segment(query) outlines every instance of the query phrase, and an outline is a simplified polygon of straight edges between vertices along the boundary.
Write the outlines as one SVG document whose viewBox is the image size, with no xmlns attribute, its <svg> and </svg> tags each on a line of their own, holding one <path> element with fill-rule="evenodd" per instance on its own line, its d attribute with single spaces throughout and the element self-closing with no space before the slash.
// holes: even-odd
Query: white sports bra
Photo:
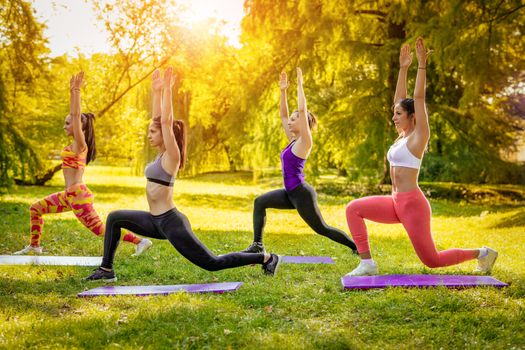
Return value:
<svg viewBox="0 0 525 350">
<path fill-rule="evenodd" d="M 421 165 L 421 159 L 418 158 L 411 153 L 408 148 L 407 145 L 408 138 L 405 137 L 400 140 L 392 145 L 389 149 L 387 154 L 387 158 L 391 166 L 398 166 L 419 169 Z"/>
</svg>

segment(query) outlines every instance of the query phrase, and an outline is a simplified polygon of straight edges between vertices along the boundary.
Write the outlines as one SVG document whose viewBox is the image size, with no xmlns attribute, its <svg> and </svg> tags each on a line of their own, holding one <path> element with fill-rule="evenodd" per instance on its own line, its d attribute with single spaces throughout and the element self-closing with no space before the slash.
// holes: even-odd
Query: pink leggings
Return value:
<svg viewBox="0 0 525 350">
<path fill-rule="evenodd" d="M 420 260 L 427 266 L 433 268 L 453 265 L 476 258 L 478 254 L 478 250 L 452 249 L 438 252 L 433 241 L 431 231 L 431 209 L 428 201 L 420 189 L 416 189 L 406 192 L 397 192 L 390 196 L 370 196 L 351 201 L 346 208 L 346 216 L 349 229 L 356 244 L 359 253 L 366 253 L 370 251 L 367 229 L 363 219 L 367 219 L 375 222 L 389 224 L 402 223 Z"/>
</svg>

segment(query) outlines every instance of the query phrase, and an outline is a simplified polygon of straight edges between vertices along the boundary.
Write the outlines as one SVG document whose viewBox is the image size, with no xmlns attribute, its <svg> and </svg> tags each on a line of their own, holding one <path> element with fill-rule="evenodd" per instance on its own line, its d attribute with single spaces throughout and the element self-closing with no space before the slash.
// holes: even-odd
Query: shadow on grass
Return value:
<svg viewBox="0 0 525 350">
<path fill-rule="evenodd" d="M 239 171 L 234 173 L 230 172 L 210 172 L 190 177 L 186 177 L 181 179 L 200 182 L 215 183 L 219 183 L 231 185 L 248 185 L 250 186 L 254 184 L 253 179 L 253 173 L 250 171 Z"/>
<path fill-rule="evenodd" d="M 254 196 L 235 196 L 220 194 L 185 194 L 175 193 L 174 200 L 176 206 L 201 207 L 205 208 L 218 209 L 218 208 L 227 210 L 252 211 L 253 209 L 253 204 Z"/>
<path fill-rule="evenodd" d="M 466 204 L 456 203 L 446 200 L 431 200 L 430 203 L 431 203 L 433 215 L 441 217 L 462 217 L 479 216 L 483 213 L 503 213 L 515 210 L 523 206 L 519 204 L 498 204 L 494 205 L 474 204 Z"/>
<path fill-rule="evenodd" d="M 503 219 L 499 222 L 491 227 L 492 228 L 504 228 L 521 227 L 525 229 L 525 209 L 520 211 L 509 217 Z"/>
</svg>

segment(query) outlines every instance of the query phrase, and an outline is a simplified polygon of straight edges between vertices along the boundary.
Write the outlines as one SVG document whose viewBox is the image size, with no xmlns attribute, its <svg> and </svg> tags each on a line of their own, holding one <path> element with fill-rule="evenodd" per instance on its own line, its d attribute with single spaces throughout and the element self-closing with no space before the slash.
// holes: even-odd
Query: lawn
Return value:
<svg viewBox="0 0 525 350">
<path fill-rule="evenodd" d="M 407 348 L 477 348 L 514 349 L 525 348 L 525 214 L 523 202 L 481 204 L 432 198 L 434 237 L 439 249 L 458 247 L 473 248 L 489 245 L 500 253 L 493 275 L 511 286 L 503 289 L 481 288 L 459 290 L 437 289 L 392 289 L 348 292 L 342 290 L 340 278 L 358 264 L 358 258 L 349 253 L 348 249 L 312 232 L 294 211 L 268 210 L 265 240 L 267 250 L 286 255 L 331 255 L 336 265 L 282 265 L 277 276 L 269 277 L 262 274 L 259 266 L 209 272 L 194 266 L 179 255 L 168 242 L 155 240 L 153 247 L 142 256 L 133 258 L 133 245 L 121 244 L 117 252 L 115 269 L 119 279 L 118 285 L 146 285 L 243 281 L 243 286 L 235 292 L 222 294 L 193 294 L 181 293 L 169 296 L 76 298 L 77 293 L 103 284 L 82 281 L 93 268 L 78 267 L 0 266 L 0 348 L 106 348 L 111 349 L 212 348 L 286 349 Z M 249 174 L 211 174 L 175 181 L 175 202 L 179 210 L 187 215 L 197 236 L 215 253 L 220 254 L 243 249 L 251 243 L 253 200 L 257 195 L 282 186 L 279 177 L 262 178 L 256 185 Z M 476 266 L 475 261 L 448 268 L 428 269 L 418 260 L 401 225 L 384 225 L 369 223 L 371 248 L 382 274 L 407 273 L 470 274 Z M 144 178 L 129 175 L 128 169 L 93 166 L 86 171 L 85 181 L 95 194 L 96 209 L 104 219 L 114 209 L 147 209 Z M 0 227 L 3 237 L 0 243 L 0 254 L 9 254 L 28 244 L 29 204 L 45 195 L 62 190 L 63 182 L 58 175 L 47 187 L 16 187 L 0 195 Z M 47 255 L 101 256 L 103 242 L 82 226 L 71 213 L 46 215 L 42 244 Z M 319 193 L 321 210 L 327 223 L 347 231 L 344 209 L 351 197 L 338 197 Z"/>
</svg>

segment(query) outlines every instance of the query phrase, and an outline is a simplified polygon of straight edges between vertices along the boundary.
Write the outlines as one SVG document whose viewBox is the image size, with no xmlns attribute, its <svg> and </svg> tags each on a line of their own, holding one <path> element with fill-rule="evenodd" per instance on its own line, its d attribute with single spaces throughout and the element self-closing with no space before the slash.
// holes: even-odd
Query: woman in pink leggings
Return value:
<svg viewBox="0 0 525 350">
<path fill-rule="evenodd" d="M 378 273 L 377 265 L 371 257 L 367 230 L 364 219 L 387 224 L 402 223 L 418 256 L 425 265 L 432 268 L 453 265 L 469 260 L 478 259 L 477 271 L 485 273 L 490 272 L 498 255 L 496 251 L 487 247 L 476 249 L 451 249 L 438 252 L 432 238 L 431 229 L 431 208 L 428 201 L 418 186 L 418 177 L 421 161 L 429 140 L 430 132 L 425 102 L 426 61 L 431 52 L 426 50 L 422 37 L 416 40 L 416 54 L 418 62 L 418 68 L 413 100 L 406 97 L 406 85 L 407 71 L 412 61 L 410 46 L 406 43 L 400 50 L 400 69 L 395 93 L 393 121 L 400 135 L 396 142 L 391 146 L 387 154 L 392 182 L 392 196 L 371 196 L 351 201 L 346 208 L 347 222 L 361 258 L 361 264 L 347 275 L 354 276 L 373 275 Z"/>
</svg>

